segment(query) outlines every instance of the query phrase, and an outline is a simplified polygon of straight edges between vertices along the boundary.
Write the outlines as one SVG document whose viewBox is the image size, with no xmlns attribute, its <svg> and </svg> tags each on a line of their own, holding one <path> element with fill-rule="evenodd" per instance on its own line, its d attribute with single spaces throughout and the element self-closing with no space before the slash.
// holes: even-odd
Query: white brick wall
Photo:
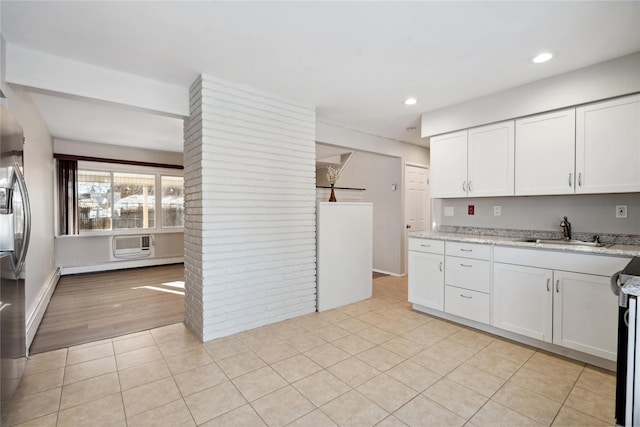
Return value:
<svg viewBox="0 0 640 427">
<path fill-rule="evenodd" d="M 273 97 L 250 88 L 202 75 L 196 80 L 190 90 L 191 117 L 185 122 L 185 139 L 184 162 L 186 216 L 185 221 L 185 317 L 187 325 L 205 341 L 316 311 L 315 186 L 315 110 Z"/>
</svg>

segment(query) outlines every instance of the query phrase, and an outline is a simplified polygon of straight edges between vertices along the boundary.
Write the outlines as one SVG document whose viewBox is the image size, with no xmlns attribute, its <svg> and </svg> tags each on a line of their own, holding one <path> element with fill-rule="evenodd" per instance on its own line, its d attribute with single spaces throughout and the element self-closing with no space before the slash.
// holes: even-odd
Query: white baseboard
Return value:
<svg viewBox="0 0 640 427">
<path fill-rule="evenodd" d="M 83 273 L 98 272 L 122 269 L 170 264 L 183 263 L 184 261 L 184 257 L 173 257 L 169 258 L 160 258 L 124 261 L 116 261 L 105 263 L 85 266 L 61 267 L 61 274 L 66 275 Z"/>
<path fill-rule="evenodd" d="M 396 277 L 403 277 L 403 274 L 400 274 L 386 271 L 377 269 L 372 269 L 373 272 L 382 273 L 380 274 L 385 274 Z"/>
<path fill-rule="evenodd" d="M 26 340 L 27 356 L 28 354 L 28 350 L 35 336 L 49 303 L 49 302 L 61 275 L 60 268 L 56 268 L 50 276 L 46 284 L 42 288 L 36 300 L 37 302 L 35 309 L 27 316 L 26 329 Z"/>
</svg>

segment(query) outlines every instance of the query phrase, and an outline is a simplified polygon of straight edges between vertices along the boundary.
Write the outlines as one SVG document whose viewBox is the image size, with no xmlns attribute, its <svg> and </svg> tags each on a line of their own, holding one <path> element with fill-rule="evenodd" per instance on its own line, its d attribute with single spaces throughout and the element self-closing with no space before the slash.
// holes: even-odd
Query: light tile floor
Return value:
<svg viewBox="0 0 640 427">
<path fill-rule="evenodd" d="M 374 298 L 327 312 L 308 315 L 202 344 L 181 324 L 36 355 L 27 362 L 25 373 L 14 400 L 10 402 L 1 425 L 42 426 L 287 426 L 490 426 L 568 425 L 581 426 L 613 425 L 615 381 L 613 374 L 412 311 L 408 303 L 406 279 L 387 277 L 374 280 Z"/>
</svg>

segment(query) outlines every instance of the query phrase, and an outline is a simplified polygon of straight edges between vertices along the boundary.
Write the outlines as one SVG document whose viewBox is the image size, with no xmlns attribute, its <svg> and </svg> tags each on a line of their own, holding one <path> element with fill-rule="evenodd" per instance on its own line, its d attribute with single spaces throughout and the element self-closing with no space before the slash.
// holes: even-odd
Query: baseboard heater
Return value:
<svg viewBox="0 0 640 427">
<path fill-rule="evenodd" d="M 146 258 L 151 256 L 153 252 L 153 243 L 151 235 L 124 235 L 122 236 L 114 236 L 112 240 L 112 254 L 114 259 L 133 259 Z"/>
</svg>

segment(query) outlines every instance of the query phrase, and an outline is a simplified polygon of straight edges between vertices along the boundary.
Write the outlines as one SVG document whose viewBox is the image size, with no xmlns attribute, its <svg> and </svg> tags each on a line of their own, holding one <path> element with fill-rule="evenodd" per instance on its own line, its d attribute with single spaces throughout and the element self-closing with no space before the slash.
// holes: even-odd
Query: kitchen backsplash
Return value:
<svg viewBox="0 0 640 427">
<path fill-rule="evenodd" d="M 488 229 L 497 229 L 501 230 L 549 232 L 561 235 L 562 231 L 560 223 L 565 215 L 571 223 L 574 236 L 599 236 L 615 235 L 640 236 L 640 193 L 621 194 L 545 196 L 450 199 L 433 199 L 433 229 L 444 231 L 443 226 Z M 619 204 L 627 207 L 627 218 L 616 218 L 616 208 Z M 494 215 L 495 206 L 499 206 L 500 216 Z M 444 216 L 445 210 L 449 211 L 453 210 L 453 216 Z M 473 215 L 469 215 L 469 206 L 473 206 Z M 590 238 L 580 238 L 585 241 Z"/>
</svg>

